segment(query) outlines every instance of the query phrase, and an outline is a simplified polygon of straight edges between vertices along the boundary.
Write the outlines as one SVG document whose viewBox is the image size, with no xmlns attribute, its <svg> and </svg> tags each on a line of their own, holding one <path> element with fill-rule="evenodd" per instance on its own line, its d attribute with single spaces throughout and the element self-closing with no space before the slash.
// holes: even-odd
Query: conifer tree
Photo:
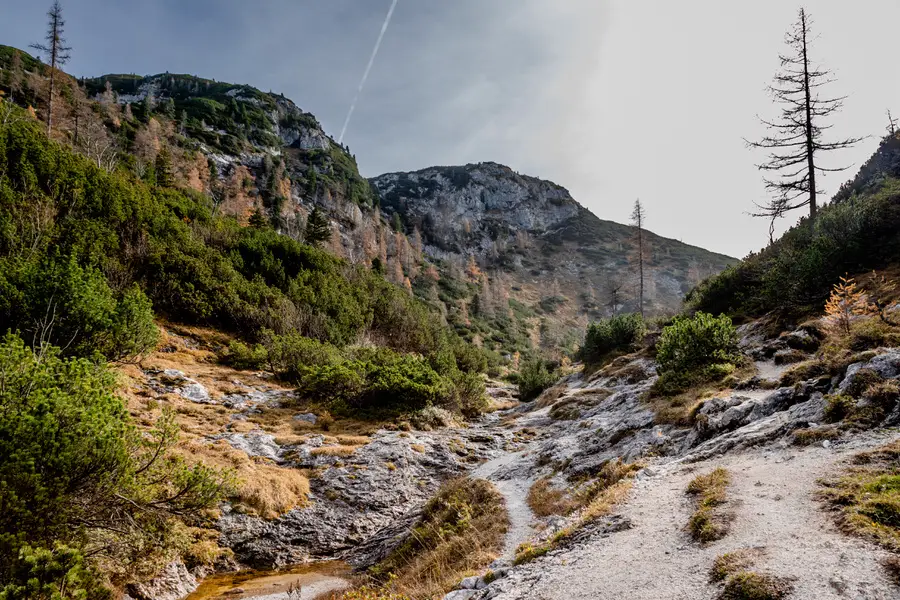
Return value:
<svg viewBox="0 0 900 600">
<path fill-rule="evenodd" d="M 861 138 L 849 138 L 831 142 L 823 140 L 823 133 L 831 127 L 822 122 L 841 109 L 845 98 L 822 95 L 821 88 L 834 81 L 830 72 L 814 64 L 810 55 L 811 21 L 804 8 L 800 8 L 797 21 L 784 37 L 789 51 L 779 56 L 781 67 L 768 91 L 782 110 L 776 121 L 760 120 L 771 132 L 757 142 L 747 142 L 750 147 L 769 150 L 767 161 L 757 167 L 762 171 L 774 174 L 764 178 L 766 188 L 773 196 L 769 202 L 757 205 L 759 210 L 754 216 L 770 219 L 770 242 L 774 232 L 774 221 L 789 211 L 808 206 L 810 226 L 814 227 L 818 204 L 817 175 L 827 172 L 842 171 L 848 168 L 823 168 L 818 159 L 822 153 L 849 148 Z"/>
<path fill-rule="evenodd" d="M 330 240 L 331 236 L 331 230 L 330 223 L 327 217 L 319 207 L 315 207 L 308 217 L 304 239 L 307 244 L 316 247 L 320 247 L 322 243 Z"/>
<path fill-rule="evenodd" d="M 639 199 L 635 201 L 632 216 L 632 223 L 636 229 L 635 235 L 636 247 L 636 261 L 638 273 L 639 301 L 639 313 L 644 316 L 644 293 L 645 281 L 644 277 L 645 247 L 644 222 L 646 217 L 644 208 Z"/>
<path fill-rule="evenodd" d="M 171 154 L 168 149 L 164 147 L 160 150 L 155 159 L 155 166 L 157 185 L 164 187 L 172 187 L 174 183 L 172 160 Z"/>
<path fill-rule="evenodd" d="M 47 14 L 48 18 L 48 27 L 44 44 L 31 44 L 32 48 L 46 54 L 49 61 L 50 70 L 47 115 L 47 122 L 48 134 L 52 131 L 52 121 L 56 76 L 56 71 L 69 60 L 71 47 L 66 46 L 66 41 L 63 36 L 65 24 L 62 14 L 62 10 L 59 0 L 55 0 Z"/>
</svg>

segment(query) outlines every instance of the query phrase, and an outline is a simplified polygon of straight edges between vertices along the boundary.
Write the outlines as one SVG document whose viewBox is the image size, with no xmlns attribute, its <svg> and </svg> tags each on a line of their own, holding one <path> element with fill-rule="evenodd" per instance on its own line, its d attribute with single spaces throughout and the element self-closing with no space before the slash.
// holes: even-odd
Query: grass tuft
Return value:
<svg viewBox="0 0 900 600">
<path fill-rule="evenodd" d="M 540 544 L 524 543 L 517 548 L 514 564 L 518 565 L 529 562 L 560 546 L 566 540 L 586 525 L 612 513 L 614 507 L 626 499 L 632 485 L 631 476 L 644 466 L 640 463 L 624 464 L 619 459 L 605 463 L 596 477 L 569 494 L 559 497 L 542 489 L 541 494 L 547 494 L 546 507 L 563 507 L 571 512 L 577 509 L 581 510 L 574 522 Z M 542 483 L 538 489 L 545 488 Z M 530 490 L 529 497 L 533 496 Z M 539 508 L 545 505 L 538 504 Z"/>
<path fill-rule="evenodd" d="M 721 507 L 726 501 L 726 493 L 731 477 L 729 472 L 725 469 L 720 467 L 708 474 L 695 477 L 689 484 L 686 492 L 696 498 L 697 508 L 689 520 L 687 527 L 693 538 L 702 543 L 706 543 L 720 539 L 727 534 L 729 515 L 722 512 Z"/>
<path fill-rule="evenodd" d="M 793 443 L 798 446 L 807 446 L 819 443 L 823 441 L 837 439 L 840 435 L 840 431 L 837 427 L 825 426 L 799 429 L 794 431 Z"/>
<path fill-rule="evenodd" d="M 788 581 L 768 575 L 751 572 L 743 571 L 735 574 L 727 580 L 718 600 L 781 600 L 788 597 L 793 587 Z"/>
<path fill-rule="evenodd" d="M 438 598 L 451 591 L 463 576 L 484 569 L 501 553 L 509 523 L 503 497 L 490 482 L 478 479 L 459 478 L 445 483 L 423 509 L 421 518 L 407 539 L 382 562 L 370 569 L 370 575 L 387 596 L 371 596 L 372 600 L 395 597 L 389 593 L 412 598 Z"/>
<path fill-rule="evenodd" d="M 894 552 L 900 552 L 900 440 L 877 449 L 856 455 L 851 464 L 841 476 L 820 482 L 823 487 L 821 495 L 835 510 L 839 526 L 846 532 L 871 539 Z"/>
<path fill-rule="evenodd" d="M 753 566 L 757 557 L 761 555 L 762 550 L 757 548 L 743 548 L 719 556 L 715 559 L 709 575 L 710 583 L 716 583 L 723 582 L 731 576 L 735 574 L 746 570 Z"/>
</svg>

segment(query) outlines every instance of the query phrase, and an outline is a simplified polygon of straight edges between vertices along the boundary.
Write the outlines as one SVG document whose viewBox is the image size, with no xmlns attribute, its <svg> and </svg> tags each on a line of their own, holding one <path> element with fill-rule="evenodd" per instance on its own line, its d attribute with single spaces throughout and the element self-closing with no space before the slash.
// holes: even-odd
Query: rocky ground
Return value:
<svg viewBox="0 0 900 600">
<path fill-rule="evenodd" d="M 475 424 L 404 431 L 379 430 L 367 436 L 348 452 L 332 453 L 328 433 L 314 431 L 290 438 L 267 430 L 253 413 L 278 410 L 287 392 L 260 383 L 238 394 L 203 393 L 206 386 L 190 374 L 159 370 L 146 372 L 148 384 L 193 403 L 229 409 L 226 426 L 207 435 L 207 443 L 224 442 L 243 453 L 286 469 L 301 469 L 310 474 L 310 503 L 271 520 L 225 507 L 219 523 L 222 544 L 231 548 L 240 564 L 269 569 L 311 560 L 342 559 L 359 568 L 376 562 L 404 539 L 424 503 L 445 478 L 466 474 L 492 481 L 506 498 L 511 524 L 505 551 L 492 567 L 492 584 L 473 576 L 447 597 L 453 600 L 488 598 L 715 598 L 720 588 L 708 583 L 708 572 L 714 557 L 738 548 L 761 548 L 757 570 L 792 580 L 795 598 L 897 598 L 879 567 L 883 552 L 868 543 L 839 534 L 814 497 L 817 480 L 837 470 L 848 455 L 900 437 L 894 428 L 805 448 L 791 445 L 791 432 L 823 422 L 824 394 L 848 387 L 863 366 L 891 379 L 900 376 L 900 349 L 882 349 L 834 379 L 815 379 L 780 388 L 776 383 L 787 367 L 774 364 L 774 356 L 806 342 L 785 337 L 773 343 L 745 329 L 745 350 L 757 360 L 757 375 L 703 403 L 692 426 L 660 425 L 643 397 L 655 378 L 655 364 L 639 356 L 590 377 L 574 372 L 536 402 L 488 415 Z M 607 460 L 644 461 L 628 498 L 612 515 L 593 523 L 548 554 L 525 565 L 511 566 L 516 547 L 524 541 L 540 542 L 573 522 L 563 517 L 535 518 L 525 501 L 529 488 L 538 478 L 549 477 L 562 488 L 570 479 L 594 474 Z M 729 492 L 732 530 L 723 540 L 704 546 L 693 543 L 684 529 L 692 508 L 684 491 L 690 478 L 719 466 L 728 468 L 734 477 Z M 143 595 L 148 600 L 174 600 L 183 596 L 184 584 L 177 593 Z M 298 411 L 289 418 L 312 422 L 317 417 Z M 897 424 L 900 415 L 890 415 L 884 425 Z"/>
<path fill-rule="evenodd" d="M 638 473 L 627 501 L 611 516 L 594 523 L 559 548 L 530 563 L 512 567 L 502 558 L 493 568 L 497 579 L 488 585 L 483 579 L 466 580 L 447 600 L 589 598 L 632 599 L 716 599 L 722 587 L 709 583 L 709 571 L 716 556 L 742 548 L 756 548 L 760 555 L 755 570 L 790 580 L 795 599 L 854 598 L 877 600 L 900 597 L 900 590 L 887 579 L 879 562 L 886 554 L 873 544 L 841 534 L 815 496 L 818 480 L 834 473 L 853 454 L 898 439 L 900 431 L 891 427 L 805 448 L 791 444 L 793 431 L 823 423 L 824 394 L 847 389 L 862 367 L 888 378 L 900 377 L 900 350 L 880 349 L 874 357 L 850 366 L 844 375 L 830 380 L 816 379 L 778 388 L 777 381 L 788 367 L 774 364 L 774 355 L 787 349 L 787 340 L 766 341 L 745 330 L 745 350 L 757 359 L 757 375 L 734 390 L 706 401 L 692 428 L 654 424 L 654 416 L 639 398 L 655 379 L 651 361 L 636 359 L 613 375 L 586 379 L 580 374 L 568 377 L 554 405 L 522 407 L 518 424 L 541 433 L 523 452 L 496 458 L 475 472 L 498 481 L 511 506 L 516 507 L 528 482 L 553 473 L 562 486 L 566 476 L 591 473 L 605 461 L 619 456 L 626 460 L 642 459 L 648 466 Z M 685 528 L 694 506 L 685 491 L 691 478 L 721 466 L 732 472 L 728 509 L 734 521 L 727 537 L 705 546 L 692 541 Z M 545 539 L 566 525 L 568 521 L 550 517 L 533 530 L 531 538 Z M 550 415 L 567 414 L 559 406 L 575 406 L 567 420 L 554 420 Z M 895 426 L 900 416 L 892 413 L 882 425 Z M 525 536 L 513 534 L 516 543 Z"/>
</svg>

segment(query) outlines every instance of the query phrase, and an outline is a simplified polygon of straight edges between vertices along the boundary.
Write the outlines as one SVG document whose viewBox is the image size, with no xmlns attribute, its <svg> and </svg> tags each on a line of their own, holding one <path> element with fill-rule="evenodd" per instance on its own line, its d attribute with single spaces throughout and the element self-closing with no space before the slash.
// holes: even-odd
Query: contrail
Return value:
<svg viewBox="0 0 900 600">
<path fill-rule="evenodd" d="M 387 14 L 367 65 L 355 96 L 349 110 L 341 131 L 338 142 L 341 144 L 362 91 L 364 87 L 385 34 L 397 4 L 399 0 L 392 0 L 392 3 Z"/>
</svg>

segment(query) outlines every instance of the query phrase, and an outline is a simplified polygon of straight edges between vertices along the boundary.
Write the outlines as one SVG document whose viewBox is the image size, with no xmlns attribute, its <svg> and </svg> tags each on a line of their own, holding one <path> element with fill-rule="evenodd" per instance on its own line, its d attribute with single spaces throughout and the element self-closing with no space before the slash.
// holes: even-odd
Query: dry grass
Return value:
<svg viewBox="0 0 900 600">
<path fill-rule="evenodd" d="M 566 516 L 578 510 L 586 509 L 606 490 L 623 479 L 631 476 L 645 466 L 643 462 L 625 463 L 619 459 L 606 461 L 599 469 L 594 477 L 581 481 L 566 489 L 555 489 L 549 477 L 540 478 L 530 488 L 526 500 L 535 515 L 541 517 L 553 515 Z"/>
<path fill-rule="evenodd" d="M 439 598 L 454 588 L 463 576 L 483 570 L 494 560 L 502 549 L 509 524 L 503 497 L 492 484 L 484 480 L 461 478 L 445 483 L 433 498 L 424 507 L 421 519 L 407 539 L 384 561 L 371 570 L 371 575 L 385 586 L 382 593 L 392 593 L 413 598 Z"/>
<path fill-rule="evenodd" d="M 875 450 L 855 455 L 851 464 L 841 476 L 820 482 L 823 487 L 821 495 L 834 508 L 839 526 L 845 532 L 872 539 L 891 551 L 900 553 L 900 440 Z"/>
<path fill-rule="evenodd" d="M 573 397 L 567 397 L 556 402 L 551 408 L 548 414 L 549 417 L 555 420 L 573 420 L 578 419 L 581 415 L 581 411 L 578 399 Z"/>
<path fill-rule="evenodd" d="M 338 444 L 349 446 L 362 446 L 372 442 L 371 437 L 358 435 L 337 435 L 335 438 Z"/>
<path fill-rule="evenodd" d="M 330 600 L 411 600 L 408 596 L 388 591 L 382 588 L 375 586 L 363 586 L 358 588 L 324 597 Z M 321 598 L 316 600 L 325 600 Z"/>
<path fill-rule="evenodd" d="M 710 583 L 716 583 L 723 582 L 731 576 L 743 571 L 747 570 L 753 566 L 758 558 L 764 554 L 763 548 L 743 548 L 719 556 L 715 559 L 709 574 Z"/>
<path fill-rule="evenodd" d="M 791 594 L 793 587 L 789 581 L 769 575 L 743 571 L 735 574 L 727 580 L 718 600 L 782 600 Z"/>
<path fill-rule="evenodd" d="M 794 431 L 793 444 L 800 446 L 807 446 L 838 438 L 841 433 L 837 427 L 831 426 L 818 426 L 820 427 L 798 429 Z"/>
<path fill-rule="evenodd" d="M 575 503 L 565 490 L 561 490 L 553 488 L 550 479 L 545 477 L 538 480 L 533 484 L 529 490 L 526 500 L 528 505 L 536 516 L 540 517 L 544 517 L 552 515 L 566 515 L 571 513 L 576 507 Z"/>
<path fill-rule="evenodd" d="M 517 407 L 521 404 L 518 400 L 511 398 L 490 398 L 487 408 L 483 411 L 486 415 L 495 412 L 509 410 Z"/>
<path fill-rule="evenodd" d="M 558 400 L 567 389 L 567 384 L 559 384 L 544 391 L 535 401 L 535 407 L 538 409 L 544 408 L 553 405 Z"/>
<path fill-rule="evenodd" d="M 202 440 L 192 440 L 179 446 L 177 452 L 189 460 L 199 460 L 211 466 L 233 470 L 238 482 L 236 495 L 233 499 L 238 509 L 268 519 L 275 518 L 295 508 L 303 506 L 307 503 L 309 491 L 309 481 L 306 473 L 296 469 L 279 467 L 263 459 L 253 459 L 243 452 L 232 448 L 227 442 L 220 440 L 210 444 Z"/>
<path fill-rule="evenodd" d="M 558 547 L 584 526 L 612 513 L 613 509 L 627 498 L 633 484 L 631 480 L 622 480 L 604 489 L 587 504 L 575 522 L 564 528 L 542 543 L 538 544 L 524 543 L 517 548 L 514 564 L 519 565 L 532 561 Z"/>
<path fill-rule="evenodd" d="M 424 445 L 420 444 L 411 444 L 410 447 L 413 451 L 420 453 L 424 453 L 426 452 L 426 448 Z"/>
<path fill-rule="evenodd" d="M 274 518 L 292 509 L 306 504 L 309 492 L 309 482 L 306 474 L 295 469 L 281 468 L 267 461 L 253 459 L 222 440 L 211 443 L 206 440 L 207 436 L 227 430 L 237 433 L 253 430 L 257 426 L 249 421 L 232 421 L 237 411 L 216 404 L 196 404 L 176 394 L 158 394 L 149 387 L 143 369 L 177 369 L 204 385 L 213 399 L 262 385 L 275 390 L 286 390 L 262 381 L 253 375 L 217 363 L 215 348 L 227 345 L 229 339 L 226 335 L 204 328 L 173 326 L 162 322 L 160 350 L 146 357 L 140 365 L 123 365 L 118 368 L 121 385 L 120 389 L 134 422 L 141 428 L 152 428 L 165 410 L 172 410 L 182 435 L 174 451 L 190 464 L 200 462 L 218 468 L 231 469 L 237 482 L 235 495 L 232 499 L 237 509 L 266 518 Z M 199 558 L 213 551 L 213 544 L 204 543 L 191 550 Z M 293 433 L 290 427 L 278 430 L 287 436 Z M 291 423 L 291 418 L 279 414 L 279 418 Z"/>
<path fill-rule="evenodd" d="M 540 480 L 529 490 L 528 501 L 533 510 L 543 511 L 547 514 L 568 514 L 580 509 L 575 521 L 541 544 L 535 545 L 527 543 L 516 549 L 515 564 L 521 564 L 538 558 L 561 544 L 584 526 L 600 518 L 611 514 L 615 506 L 626 499 L 632 485 L 631 477 L 644 466 L 642 462 L 627 464 L 618 459 L 604 463 L 595 478 L 564 492 L 552 489 L 549 480 Z"/>
<path fill-rule="evenodd" d="M 729 472 L 725 469 L 720 467 L 708 474 L 695 477 L 689 484 L 687 488 L 687 493 L 696 499 L 697 508 L 689 520 L 687 527 L 693 538 L 702 543 L 706 543 L 720 539 L 726 535 L 730 518 L 721 508 L 726 503 L 726 493 L 731 477 Z"/>
</svg>

